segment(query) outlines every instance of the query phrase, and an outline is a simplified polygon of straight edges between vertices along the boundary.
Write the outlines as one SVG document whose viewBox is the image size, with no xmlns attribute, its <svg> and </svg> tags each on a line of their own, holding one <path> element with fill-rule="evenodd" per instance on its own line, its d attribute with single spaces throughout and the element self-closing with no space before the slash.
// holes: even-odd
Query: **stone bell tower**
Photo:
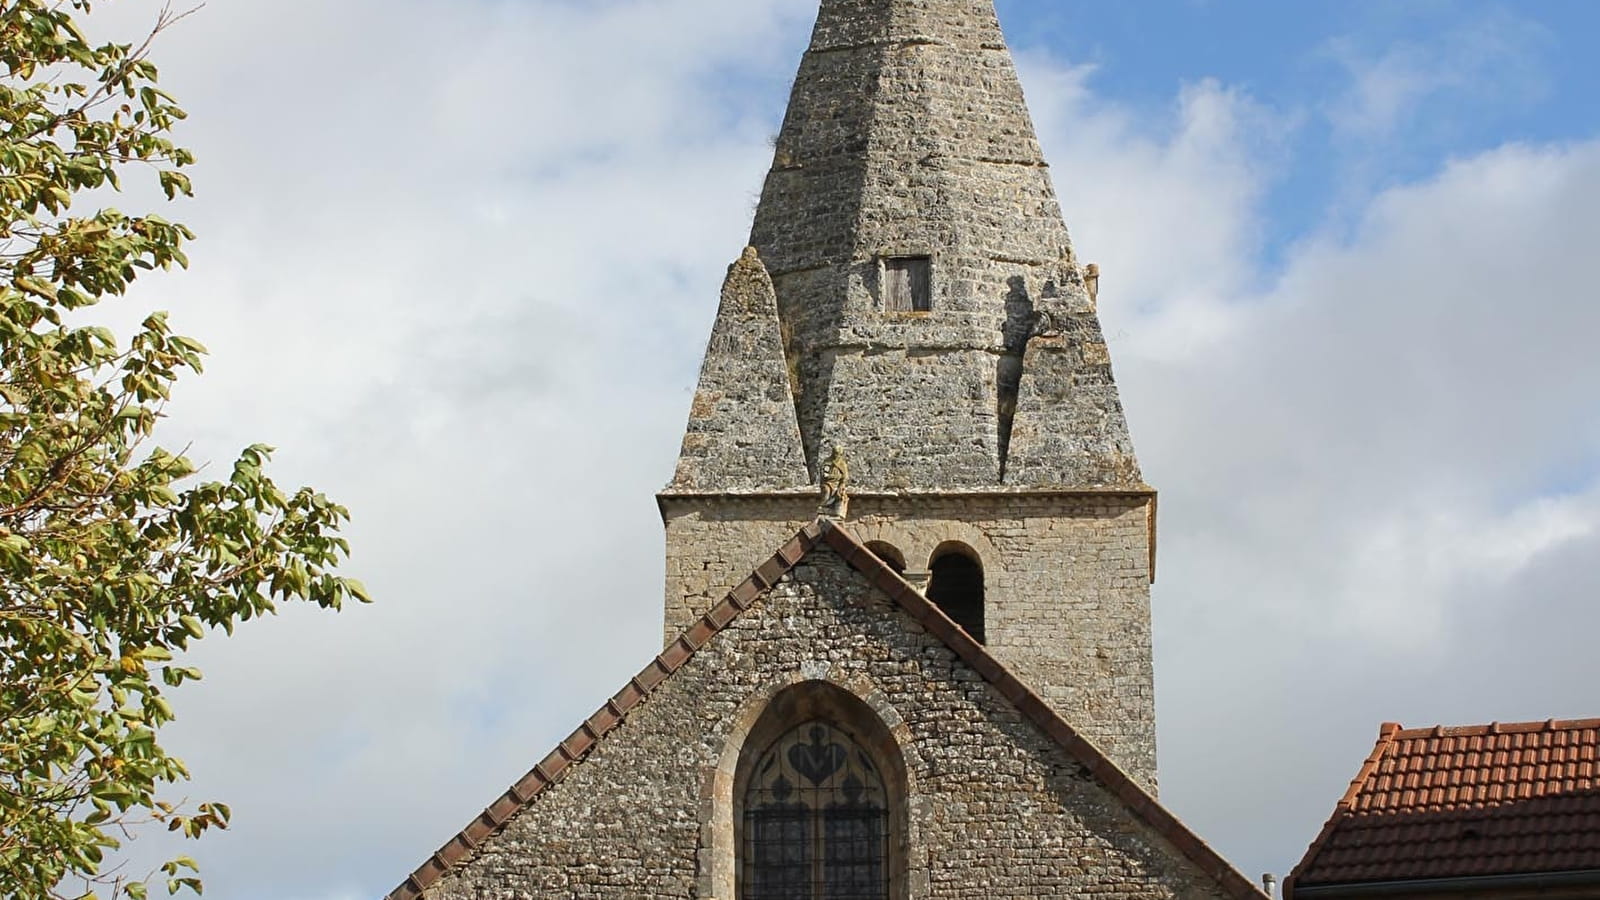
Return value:
<svg viewBox="0 0 1600 900">
<path fill-rule="evenodd" d="M 848 528 L 932 599 L 1137 780 L 1155 786 L 1155 750 L 1149 607 L 1153 562 L 1155 495 L 1140 476 L 1095 309 L 1094 280 L 1076 258 L 991 0 L 824 0 L 795 84 L 752 230 L 751 245 L 729 269 L 673 482 L 658 496 L 667 531 L 666 633 L 674 637 L 816 512 L 819 473 L 836 447 L 852 469 Z"/>
</svg>

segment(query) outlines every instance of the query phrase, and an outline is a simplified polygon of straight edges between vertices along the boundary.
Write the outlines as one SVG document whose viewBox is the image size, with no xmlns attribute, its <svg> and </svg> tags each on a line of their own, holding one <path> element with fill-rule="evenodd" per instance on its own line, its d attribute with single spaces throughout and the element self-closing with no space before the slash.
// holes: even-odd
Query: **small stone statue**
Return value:
<svg viewBox="0 0 1600 900">
<path fill-rule="evenodd" d="M 847 517 L 849 499 L 848 490 L 850 479 L 849 467 L 842 448 L 835 444 L 825 467 L 821 481 L 821 503 L 818 510 L 820 516 L 839 519 L 843 519 Z"/>
<path fill-rule="evenodd" d="M 1100 281 L 1100 270 L 1098 264 L 1089 263 L 1084 270 L 1084 280 L 1092 305 L 1097 306 Z"/>
</svg>

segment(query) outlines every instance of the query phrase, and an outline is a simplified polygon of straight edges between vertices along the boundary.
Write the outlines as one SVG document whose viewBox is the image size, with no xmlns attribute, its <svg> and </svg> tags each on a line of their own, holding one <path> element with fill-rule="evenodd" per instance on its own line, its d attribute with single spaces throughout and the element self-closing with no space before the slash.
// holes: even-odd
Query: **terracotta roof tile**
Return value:
<svg viewBox="0 0 1600 900">
<path fill-rule="evenodd" d="M 574 733 L 388 895 L 387 900 L 417 900 L 451 869 L 576 764 L 644 699 L 820 543 L 825 543 L 943 642 L 1101 782 L 1107 790 L 1237 900 L 1264 900 L 1260 890 L 1198 837 L 947 616 L 838 524 L 821 518 L 808 525 L 649 664 Z"/>
<path fill-rule="evenodd" d="M 1375 747 L 1334 812 L 1286 884 L 1286 897 L 1297 887 L 1368 882 L 1600 870 L 1600 719 L 1404 730 L 1395 723 L 1384 724 Z"/>
</svg>

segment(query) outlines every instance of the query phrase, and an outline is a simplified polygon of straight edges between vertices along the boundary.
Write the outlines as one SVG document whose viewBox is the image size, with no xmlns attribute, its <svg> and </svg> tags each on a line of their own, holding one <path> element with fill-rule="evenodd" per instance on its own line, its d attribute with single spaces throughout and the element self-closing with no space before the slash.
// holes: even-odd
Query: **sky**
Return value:
<svg viewBox="0 0 1600 900">
<path fill-rule="evenodd" d="M 208 678 L 178 694 L 168 744 L 196 773 L 178 795 L 232 804 L 235 828 L 193 846 L 213 897 L 244 900 L 360 900 L 383 895 L 601 703 L 658 649 L 663 538 L 653 495 L 669 480 L 723 272 L 740 251 L 816 0 L 216 0 L 160 38 L 153 57 L 191 116 L 179 136 L 199 154 L 195 197 L 166 212 L 197 230 L 190 271 L 151 278 L 104 314 L 124 326 L 158 307 L 213 350 L 206 374 L 181 384 L 162 435 L 224 473 L 240 446 L 270 442 L 280 483 L 314 485 L 352 509 L 350 574 L 364 579 L 379 602 L 337 615 L 298 608 L 202 643 L 193 656 Z M 1600 315 L 1589 265 L 1600 230 L 1600 64 L 1590 46 L 1600 8 L 1588 2 L 1088 0 L 998 0 L 1079 256 L 1102 265 L 1101 313 L 1145 476 L 1161 491 L 1160 578 L 1153 595 L 1162 800 L 1249 876 L 1292 868 L 1388 720 L 1416 726 L 1600 715 L 1597 592 L 1600 588 Z M 122 0 L 94 12 L 92 31 L 131 36 L 158 8 L 147 0 Z M 160 838 L 133 844 L 130 872 L 173 851 Z"/>
</svg>

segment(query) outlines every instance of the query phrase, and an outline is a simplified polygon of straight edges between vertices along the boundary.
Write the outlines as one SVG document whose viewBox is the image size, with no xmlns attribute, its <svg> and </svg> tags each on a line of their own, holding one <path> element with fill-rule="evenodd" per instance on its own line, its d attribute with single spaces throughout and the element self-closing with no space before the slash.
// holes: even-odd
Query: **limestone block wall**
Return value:
<svg viewBox="0 0 1600 900">
<path fill-rule="evenodd" d="M 551 899 L 734 898 L 733 774 L 745 735 L 774 694 L 800 681 L 825 680 L 865 701 L 893 735 L 905 762 L 907 815 L 902 836 L 908 875 L 896 900 L 998 900 L 1059 896 L 1152 900 L 1221 898 L 1224 891 L 1154 829 L 1132 814 L 1076 761 L 947 648 L 825 548 L 819 548 L 690 660 L 585 757 L 426 894 L 432 900 Z"/>
<path fill-rule="evenodd" d="M 1065 494 L 861 495 L 853 497 L 847 526 L 862 543 L 885 542 L 904 555 L 909 582 L 924 587 L 933 553 L 946 542 L 959 542 L 974 551 L 984 567 L 987 646 L 994 655 L 1153 793 L 1156 785 L 1155 719 L 1150 617 L 1152 494 L 1106 492 Z M 670 642 L 815 515 L 815 496 L 805 494 L 735 497 L 663 498 L 667 551 L 665 641 Z"/>
<path fill-rule="evenodd" d="M 744 579 L 817 514 L 818 494 L 809 489 L 788 494 L 702 496 L 665 494 L 659 497 L 665 525 L 665 607 L 663 645 L 669 644 Z"/>
</svg>

